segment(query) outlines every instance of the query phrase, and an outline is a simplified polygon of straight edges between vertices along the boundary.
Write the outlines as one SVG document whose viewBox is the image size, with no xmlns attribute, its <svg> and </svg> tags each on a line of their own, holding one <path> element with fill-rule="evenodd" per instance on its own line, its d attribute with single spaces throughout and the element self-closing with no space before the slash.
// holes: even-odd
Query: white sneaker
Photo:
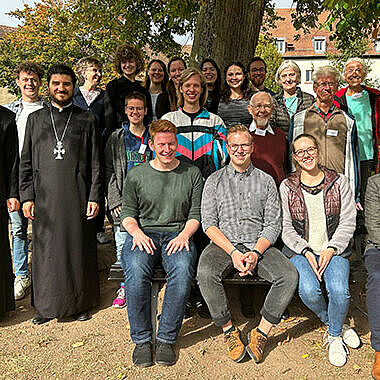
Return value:
<svg viewBox="0 0 380 380">
<path fill-rule="evenodd" d="M 358 348 L 359 347 L 361 343 L 360 339 L 358 335 L 353 328 L 346 324 L 344 324 L 342 328 L 342 332 L 343 342 L 348 346 L 354 349 Z"/>
<path fill-rule="evenodd" d="M 16 277 L 15 281 L 14 282 L 14 296 L 15 300 L 20 300 L 24 298 L 26 293 L 27 288 L 30 287 L 31 283 L 30 278 L 28 277 Z"/>
<path fill-rule="evenodd" d="M 329 362 L 333 365 L 339 367 L 343 366 L 345 364 L 347 360 L 348 350 L 346 346 L 343 342 L 342 337 L 333 337 L 329 336 L 324 344 L 328 346 L 329 353 L 328 354 L 329 358 Z"/>
</svg>

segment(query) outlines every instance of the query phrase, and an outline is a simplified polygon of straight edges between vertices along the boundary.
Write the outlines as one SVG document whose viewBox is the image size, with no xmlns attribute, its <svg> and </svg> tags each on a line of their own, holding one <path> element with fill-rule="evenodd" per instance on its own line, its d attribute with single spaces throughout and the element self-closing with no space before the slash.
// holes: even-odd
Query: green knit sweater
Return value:
<svg viewBox="0 0 380 380">
<path fill-rule="evenodd" d="M 202 178 L 200 170 L 196 167 L 184 162 L 180 162 L 179 166 L 171 171 L 160 171 L 155 169 L 148 163 L 142 164 L 133 168 L 128 172 L 123 190 L 121 220 L 123 220 L 127 217 L 131 217 L 137 220 L 139 227 L 145 230 L 170 231 L 181 231 L 188 220 L 193 219 L 200 221 L 200 207 L 203 184 Z"/>
</svg>

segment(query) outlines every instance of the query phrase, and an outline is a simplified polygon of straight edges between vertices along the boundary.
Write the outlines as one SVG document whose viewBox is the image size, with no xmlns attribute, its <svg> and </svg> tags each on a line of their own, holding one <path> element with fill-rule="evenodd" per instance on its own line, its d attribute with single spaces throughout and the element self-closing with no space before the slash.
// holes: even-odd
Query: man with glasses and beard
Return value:
<svg viewBox="0 0 380 380">
<path fill-rule="evenodd" d="M 50 68 L 47 75 L 48 88 L 51 99 L 50 105 L 31 114 L 27 120 L 23 150 L 21 154 L 20 171 L 20 196 L 25 217 L 33 221 L 32 296 L 32 303 L 38 313 L 31 322 L 38 325 L 47 322 L 52 319 L 73 316 L 76 320 L 83 321 L 90 318 L 88 311 L 97 304 L 99 296 L 99 288 L 97 266 L 95 217 L 98 212 L 98 205 L 101 195 L 101 184 L 98 140 L 95 117 L 91 114 L 73 105 L 72 101 L 76 79 L 74 72 L 70 67 L 58 63 Z"/>
</svg>

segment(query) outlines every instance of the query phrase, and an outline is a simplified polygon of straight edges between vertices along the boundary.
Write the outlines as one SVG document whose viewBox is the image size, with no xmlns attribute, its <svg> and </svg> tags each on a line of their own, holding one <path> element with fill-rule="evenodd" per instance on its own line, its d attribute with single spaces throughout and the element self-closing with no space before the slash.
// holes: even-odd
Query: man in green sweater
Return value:
<svg viewBox="0 0 380 380">
<path fill-rule="evenodd" d="M 123 190 L 121 220 L 128 234 L 122 252 L 121 263 L 125 276 L 126 297 L 131 339 L 136 345 L 132 358 L 135 365 L 145 367 L 153 365 L 152 342 L 152 328 L 150 314 L 151 279 L 156 265 L 160 262 L 167 274 L 167 283 L 157 336 L 156 363 L 163 365 L 173 365 L 176 359 L 173 347 L 176 341 L 183 319 L 185 303 L 190 291 L 192 279 L 195 273 L 196 251 L 191 238 L 200 225 L 200 203 L 203 183 L 200 170 L 196 167 L 175 158 L 177 146 L 176 126 L 168 120 L 159 120 L 152 123 L 149 129 L 151 139 L 148 144 L 155 153 L 155 159 L 135 167 L 128 172 Z"/>
</svg>

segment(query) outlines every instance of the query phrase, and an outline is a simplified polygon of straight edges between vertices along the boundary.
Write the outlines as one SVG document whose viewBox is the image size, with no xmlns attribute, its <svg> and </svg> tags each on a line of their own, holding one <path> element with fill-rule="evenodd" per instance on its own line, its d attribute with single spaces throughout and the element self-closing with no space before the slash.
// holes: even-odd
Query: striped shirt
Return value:
<svg viewBox="0 0 380 380">
<path fill-rule="evenodd" d="M 217 226 L 232 244 L 242 243 L 252 250 L 260 237 L 267 238 L 273 245 L 279 236 L 281 229 L 281 209 L 278 192 L 273 178 L 251 164 L 246 171 L 241 173 L 235 170 L 230 164 L 212 174 L 207 180 L 204 187 L 201 206 L 202 227 L 205 232 L 211 226 Z"/>
</svg>

